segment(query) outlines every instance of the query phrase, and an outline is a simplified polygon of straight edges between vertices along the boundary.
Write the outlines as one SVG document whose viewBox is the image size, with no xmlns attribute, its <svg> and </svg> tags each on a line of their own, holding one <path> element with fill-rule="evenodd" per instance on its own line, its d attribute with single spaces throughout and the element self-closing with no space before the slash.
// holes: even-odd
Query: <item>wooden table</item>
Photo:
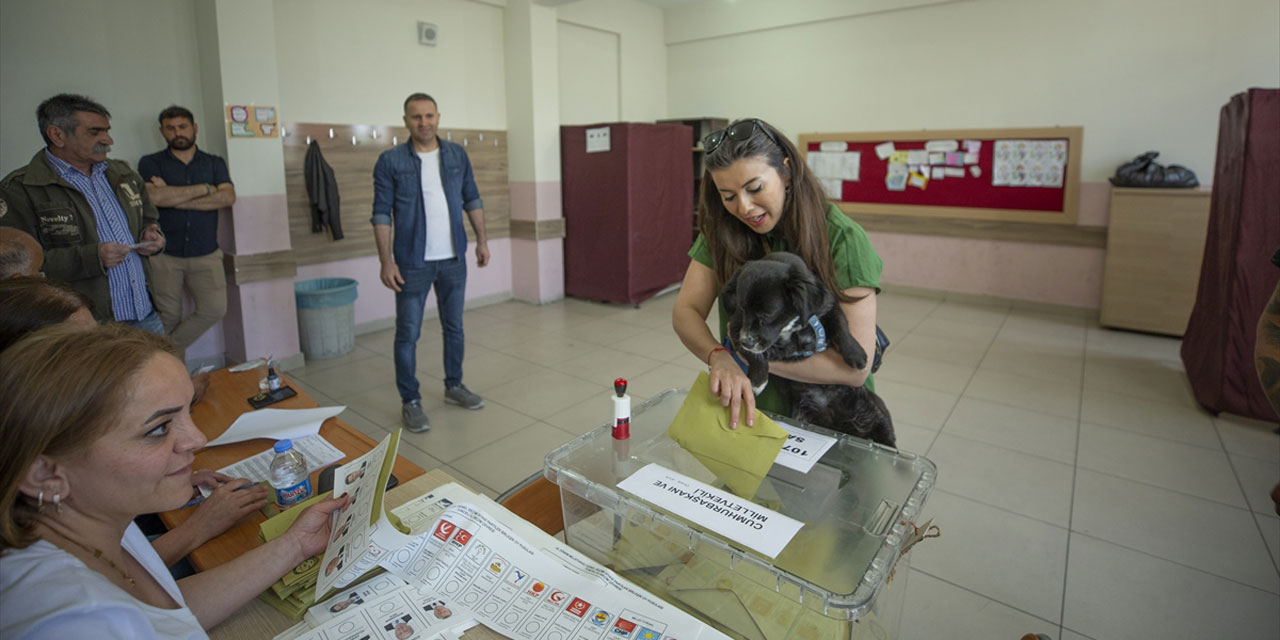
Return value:
<svg viewBox="0 0 1280 640">
<path fill-rule="evenodd" d="M 242 414 L 252 409 L 246 399 L 258 393 L 259 369 L 234 374 L 223 368 L 212 373 L 209 387 L 202 399 L 192 410 L 193 421 L 211 441 L 220 435 Z M 192 552 L 188 558 L 199 572 L 220 565 L 263 543 L 258 537 L 259 526 L 266 518 L 259 513 L 255 513 L 243 519 L 232 528 Z M 243 442 L 202 449 L 195 454 L 193 469 L 219 469 L 269 449 L 274 441 L 267 439 L 256 439 Z M 378 443 L 336 417 L 325 421 L 319 433 L 336 448 L 347 454 L 343 463 L 373 449 Z M 424 469 L 398 455 L 392 471 L 402 484 L 424 474 Z M 298 395 L 270 406 L 285 409 L 301 409 L 317 407 L 317 402 L 295 385 Z M 185 508 L 159 514 L 161 519 L 170 530 L 187 519 L 195 509 Z M 318 481 L 319 470 L 312 470 L 313 487 Z"/>
<path fill-rule="evenodd" d="M 226 620 L 211 630 L 209 634 L 212 640 L 239 640 L 263 638 L 272 638 L 295 624 L 283 614 L 255 598 Z M 385 494 L 384 504 L 387 509 L 393 509 L 442 485 L 456 480 L 439 469 L 425 473 L 410 481 L 401 484 Z M 494 640 L 506 637 L 481 624 L 469 630 L 461 636 L 463 640 Z"/>
</svg>

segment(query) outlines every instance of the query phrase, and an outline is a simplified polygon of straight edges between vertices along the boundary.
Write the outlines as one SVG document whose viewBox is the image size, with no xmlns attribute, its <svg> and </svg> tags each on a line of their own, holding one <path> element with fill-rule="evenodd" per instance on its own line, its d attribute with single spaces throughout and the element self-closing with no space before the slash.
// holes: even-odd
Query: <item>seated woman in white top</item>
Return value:
<svg viewBox="0 0 1280 640">
<path fill-rule="evenodd" d="M 139 514 L 165 511 L 182 506 L 190 499 L 193 452 L 207 442 L 189 416 L 193 385 L 169 343 L 160 337 L 122 325 L 110 324 L 86 330 L 58 325 L 35 333 L 0 353 L 0 438 L 7 451 L 0 465 L 0 638 L 199 638 L 302 561 L 324 550 L 328 538 L 330 514 L 347 504 L 347 498 L 325 500 L 305 511 L 285 534 L 221 566 L 175 582 L 132 519 Z"/>
</svg>

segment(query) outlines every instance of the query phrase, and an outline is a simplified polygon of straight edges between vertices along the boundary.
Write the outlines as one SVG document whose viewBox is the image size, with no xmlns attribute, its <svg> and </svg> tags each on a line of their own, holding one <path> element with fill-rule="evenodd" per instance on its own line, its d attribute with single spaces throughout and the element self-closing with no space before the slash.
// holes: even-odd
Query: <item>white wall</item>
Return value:
<svg viewBox="0 0 1280 640">
<path fill-rule="evenodd" d="M 559 20 L 557 32 L 560 124 L 575 125 L 617 121 L 621 120 L 620 103 L 619 53 L 620 34 L 581 26 Z"/>
<path fill-rule="evenodd" d="M 1280 86 L 1280 3 L 1275 0 L 1222 0 L 1215 2 L 1151 0 L 970 0 L 685 41 L 668 46 L 669 103 L 671 115 L 760 116 L 792 135 L 809 132 L 1076 125 L 1084 126 L 1082 180 L 1101 181 L 1123 162 L 1150 148 L 1162 151 L 1162 161 L 1183 164 L 1196 171 L 1206 183 L 1211 181 L 1219 108 L 1230 96 L 1251 86 Z M 754 11 L 776 11 L 775 24 L 804 5 L 830 5 L 826 0 L 792 0 L 786 3 L 745 2 L 704 4 L 667 10 L 668 22 L 725 23 L 749 4 Z"/>
<path fill-rule="evenodd" d="M 110 156 L 135 164 L 142 155 L 164 148 L 156 117 L 162 109 L 176 102 L 191 109 L 199 122 L 205 123 L 198 61 L 194 12 L 192 0 L 113 0 L 109 2 L 58 0 L 5 0 L 0 3 L 0 149 L 0 175 L 25 165 L 43 144 L 35 119 L 36 106 L 44 99 L 61 92 L 83 93 L 103 104 L 113 115 L 111 133 L 116 143 Z"/>
<path fill-rule="evenodd" d="M 359 2 L 340 0 L 275 0 L 275 32 L 279 73 L 280 113 L 284 122 L 354 123 L 401 126 L 403 100 L 412 92 L 430 93 L 439 102 L 442 128 L 506 129 L 503 36 L 503 8 L 492 4 L 462 0 L 374 0 Z M 432 47 L 417 44 L 417 22 L 435 23 L 439 29 L 439 45 Z"/>
<path fill-rule="evenodd" d="M 634 0 L 580 0 L 557 7 L 557 21 L 617 34 L 619 44 L 619 81 L 618 90 L 619 116 L 608 119 L 638 122 L 647 122 L 667 117 L 667 84 L 668 65 L 664 34 L 663 11 L 657 7 Z M 561 85 L 561 108 L 563 113 L 565 100 L 590 102 L 605 100 L 604 96 L 613 89 L 605 84 L 595 89 L 570 87 L 571 94 L 565 95 L 565 85 Z M 581 67 L 572 72 L 582 75 L 590 70 L 591 62 L 584 60 Z M 565 71 L 562 66 L 562 79 Z"/>
</svg>

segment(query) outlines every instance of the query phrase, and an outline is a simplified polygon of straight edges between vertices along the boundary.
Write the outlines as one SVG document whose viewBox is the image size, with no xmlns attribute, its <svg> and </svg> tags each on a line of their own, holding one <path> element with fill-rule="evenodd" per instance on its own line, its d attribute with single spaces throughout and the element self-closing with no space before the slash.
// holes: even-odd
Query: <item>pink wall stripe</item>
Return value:
<svg viewBox="0 0 1280 640">
<path fill-rule="evenodd" d="M 273 195 L 239 196 L 233 206 L 231 216 L 221 216 L 220 222 L 230 229 L 232 243 L 229 248 L 225 242 L 222 247 L 225 252 L 244 255 L 285 250 L 291 247 L 289 232 L 286 194 L 271 194 Z M 220 233 L 220 239 L 224 238 L 224 233 Z"/>
<path fill-rule="evenodd" d="M 358 282 L 355 306 L 355 322 L 359 324 L 395 317 L 395 293 L 380 282 L 380 262 L 376 256 L 366 256 L 327 263 L 302 266 L 298 268 L 297 280 L 333 277 L 353 278 Z M 467 260 L 468 268 L 466 298 L 471 299 L 509 292 L 512 288 L 512 258 L 509 238 L 496 238 L 488 242 L 491 256 L 489 265 L 483 268 L 477 267 L 474 242 L 468 245 Z M 426 304 L 429 309 L 435 309 L 435 297 L 433 292 Z"/>
<path fill-rule="evenodd" d="M 513 220 L 548 220 L 562 217 L 562 197 L 560 181 L 544 181 L 540 182 L 526 181 L 517 182 L 513 181 L 510 185 L 511 216 Z"/>
<path fill-rule="evenodd" d="M 1099 309 L 1105 249 L 1097 248 L 875 232 L 868 232 L 874 247 L 885 263 L 882 282 L 934 289 Z"/>
</svg>

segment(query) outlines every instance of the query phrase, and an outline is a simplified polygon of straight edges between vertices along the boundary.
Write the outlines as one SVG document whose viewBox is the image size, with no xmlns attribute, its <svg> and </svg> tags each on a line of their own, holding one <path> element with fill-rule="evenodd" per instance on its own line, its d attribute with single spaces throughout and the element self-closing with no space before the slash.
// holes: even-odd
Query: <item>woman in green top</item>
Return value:
<svg viewBox="0 0 1280 640">
<path fill-rule="evenodd" d="M 828 202 L 816 177 L 812 174 L 795 146 L 768 123 L 757 119 L 743 119 L 703 139 L 707 162 L 698 209 L 700 234 L 690 252 L 691 260 L 673 311 L 673 326 L 686 347 L 710 366 L 710 389 L 731 411 L 731 426 L 736 428 L 741 409 L 752 426 L 755 407 L 785 415 L 790 411 L 771 384 L 757 400 L 745 373 L 707 327 L 706 320 L 722 285 L 745 263 L 781 249 L 797 254 L 837 296 L 851 333 L 868 354 L 875 352 L 876 298 L 882 266 L 863 229 Z M 872 357 L 862 369 L 852 369 L 831 349 L 800 361 L 770 362 L 770 373 L 800 382 L 873 387 L 870 371 Z M 726 312 L 720 307 L 721 335 L 726 333 Z"/>
</svg>

